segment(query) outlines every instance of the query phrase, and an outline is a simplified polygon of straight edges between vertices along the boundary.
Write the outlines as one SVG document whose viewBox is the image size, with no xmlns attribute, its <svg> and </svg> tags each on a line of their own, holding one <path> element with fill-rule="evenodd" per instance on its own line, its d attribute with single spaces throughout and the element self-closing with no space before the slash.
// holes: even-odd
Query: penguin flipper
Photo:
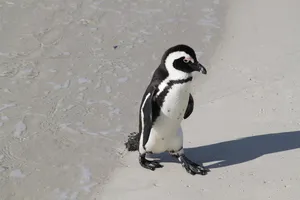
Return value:
<svg viewBox="0 0 300 200">
<path fill-rule="evenodd" d="M 141 114 L 142 130 L 143 144 L 142 144 L 145 151 L 145 152 L 139 154 L 139 162 L 142 167 L 153 171 L 157 168 L 161 168 L 164 166 L 159 163 L 160 162 L 148 160 L 145 158 L 146 156 L 147 151 L 145 146 L 147 143 L 149 139 L 150 134 L 153 123 L 153 102 L 155 102 L 155 96 L 154 96 L 157 90 L 155 86 L 151 88 L 151 89 L 146 96 L 142 104 L 141 109 Z"/>
<path fill-rule="evenodd" d="M 147 142 L 148 141 L 152 125 L 152 119 L 153 115 L 152 110 L 152 104 L 154 100 L 153 98 L 156 91 L 157 91 L 157 87 L 153 86 L 148 88 L 142 101 L 142 104 L 140 108 L 140 128 L 139 132 L 134 132 L 130 133 L 126 142 L 124 142 L 125 146 L 128 151 L 135 151 L 139 150 L 139 144 L 140 138 L 142 135 L 143 139 L 143 148 Z"/>
<path fill-rule="evenodd" d="M 190 93 L 189 98 L 188 105 L 186 109 L 186 111 L 184 115 L 184 119 L 186 119 L 190 116 L 193 111 L 194 107 L 194 101 L 192 96 Z"/>
<path fill-rule="evenodd" d="M 153 109 L 153 103 L 154 99 L 153 98 L 156 91 L 156 87 L 154 87 L 146 96 L 143 102 L 141 109 L 142 114 L 142 118 L 141 118 L 143 126 L 142 125 L 143 146 L 145 149 L 145 146 L 149 138 L 152 126 L 153 112 L 152 107 Z"/>
</svg>

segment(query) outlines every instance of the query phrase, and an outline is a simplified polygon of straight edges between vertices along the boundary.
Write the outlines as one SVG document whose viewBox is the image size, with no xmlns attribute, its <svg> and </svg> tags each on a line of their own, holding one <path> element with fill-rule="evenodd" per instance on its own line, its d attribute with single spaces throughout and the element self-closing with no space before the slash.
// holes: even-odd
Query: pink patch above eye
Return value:
<svg viewBox="0 0 300 200">
<path fill-rule="evenodd" d="M 183 60 L 188 61 L 192 61 L 194 60 L 190 57 L 187 57 Z"/>
</svg>

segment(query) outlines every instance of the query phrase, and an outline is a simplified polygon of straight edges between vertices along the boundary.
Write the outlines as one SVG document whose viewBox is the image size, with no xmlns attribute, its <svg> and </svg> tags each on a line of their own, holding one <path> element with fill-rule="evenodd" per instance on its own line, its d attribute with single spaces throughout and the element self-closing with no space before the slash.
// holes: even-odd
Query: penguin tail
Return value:
<svg viewBox="0 0 300 200">
<path fill-rule="evenodd" d="M 137 151 L 139 148 L 140 133 L 136 132 L 131 132 L 133 133 L 130 133 L 126 142 L 124 143 L 127 150 L 130 151 Z"/>
</svg>

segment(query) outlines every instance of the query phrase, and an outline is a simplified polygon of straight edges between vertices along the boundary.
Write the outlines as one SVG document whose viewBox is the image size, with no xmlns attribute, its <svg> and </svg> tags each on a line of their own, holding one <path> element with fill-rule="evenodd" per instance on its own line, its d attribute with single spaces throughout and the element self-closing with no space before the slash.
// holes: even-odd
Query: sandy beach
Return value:
<svg viewBox="0 0 300 200">
<path fill-rule="evenodd" d="M 165 155 L 162 161 L 164 168 L 152 172 L 144 169 L 139 166 L 136 153 L 128 153 L 123 161 L 125 166 L 118 168 L 99 195 L 94 198 L 106 200 L 137 199 L 155 199 L 176 200 L 189 199 L 194 200 L 203 199 L 207 200 L 226 199 L 247 200 L 286 199 L 297 200 L 300 195 L 299 189 L 300 181 L 299 167 L 300 163 L 300 122 L 299 118 L 300 110 L 299 76 L 300 48 L 300 41 L 296 39 L 300 32 L 300 27 L 298 22 L 300 2 L 296 0 L 278 1 L 265 0 L 243 1 L 232 0 L 228 1 L 225 24 L 221 34 L 221 41 L 212 58 L 206 63 L 209 67 L 207 76 L 199 78 L 194 87 L 194 91 L 196 102 L 196 109 L 189 120 L 184 121 L 183 128 L 187 155 L 209 167 L 211 171 L 207 176 L 190 176 L 180 165 Z"/>
<path fill-rule="evenodd" d="M 126 199 L 205 200 L 228 199 L 240 200 L 283 199 L 295 200 L 299 198 L 300 175 L 299 171 L 300 159 L 300 82 L 299 77 L 300 50 L 299 1 L 295 0 L 278 1 L 264 0 L 191 1 L 169 0 L 165 1 L 81 0 L 26 0 L 18 1 L 0 1 L 0 200 L 121 200 Z M 164 51 L 169 47 L 179 43 L 186 43 L 194 48 L 201 63 L 207 67 L 209 74 L 196 76 L 192 89 L 195 102 L 195 110 L 189 119 L 183 122 L 185 151 L 190 158 L 209 167 L 211 171 L 207 176 L 192 176 L 186 173 L 179 163 L 167 156 L 161 157 L 164 167 L 153 172 L 141 168 L 137 159 L 137 152 L 127 153 L 123 143 L 129 133 L 137 130 L 138 112 L 141 97 Z"/>
<path fill-rule="evenodd" d="M 222 10 L 219 1 L 152 1 L 138 1 L 68 0 L 64 1 L 56 0 L 26 0 L 18 1 L 0 1 L 0 200 L 70 200 L 93 199 L 92 196 L 99 193 L 115 168 L 124 166 L 120 159 L 125 153 L 123 143 L 129 132 L 137 130 L 137 112 L 141 96 L 165 49 L 178 43 L 186 43 L 192 46 L 203 59 L 203 64 L 207 64 L 208 59 L 213 52 L 213 40 L 217 37 L 222 21 L 218 17 Z"/>
</svg>

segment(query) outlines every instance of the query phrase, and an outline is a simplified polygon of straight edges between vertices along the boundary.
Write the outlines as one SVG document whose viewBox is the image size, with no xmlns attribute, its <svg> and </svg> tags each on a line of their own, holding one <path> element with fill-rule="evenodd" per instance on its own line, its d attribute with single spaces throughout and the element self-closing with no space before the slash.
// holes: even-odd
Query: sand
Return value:
<svg viewBox="0 0 300 200">
<path fill-rule="evenodd" d="M 233 0 L 228 1 L 225 24 L 219 45 L 208 65 L 208 76 L 199 78 L 194 88 L 196 108 L 190 119 L 185 121 L 183 127 L 187 155 L 196 161 L 203 161 L 205 166 L 211 167 L 211 172 L 205 176 L 192 176 L 186 173 L 180 165 L 167 157 L 162 160 L 163 168 L 152 172 L 144 169 L 139 166 L 136 153 L 127 153 L 123 161 L 125 166 L 118 168 L 99 195 L 94 196 L 96 200 L 142 199 L 146 200 L 151 199 L 180 200 L 185 199 L 196 200 L 200 199 L 211 200 L 222 199 L 253 200 L 270 199 L 274 200 L 289 199 L 298 199 L 300 195 L 299 189 L 300 181 L 299 167 L 300 163 L 300 91 L 299 67 L 300 57 L 300 40 L 296 39 L 300 35 L 299 16 L 298 10 L 300 2 L 296 0 L 281 1 L 263 0 L 243 1 Z"/>
<path fill-rule="evenodd" d="M 112 1 L 76 0 L 18 0 L 0 1 L 0 200 L 73 200 L 90 199 L 101 190 L 115 167 L 124 165 L 119 160 L 124 152 L 123 142 L 129 132 L 137 130 L 137 112 L 142 94 L 164 51 L 172 45 L 183 43 L 191 45 L 203 59 L 203 64 L 207 64 L 209 58 L 213 51 L 213 41 L 221 27 L 221 21 L 218 17 L 222 11 L 220 1 L 183 1 L 179 0 L 157 1 L 128 1 L 116 0 Z"/>
<path fill-rule="evenodd" d="M 300 159 L 299 80 L 300 42 L 297 38 L 300 34 L 298 9 L 300 4 L 297 0 L 277 1 L 268 0 L 188 1 L 173 0 L 161 1 L 128 1 L 30 0 L 16 1 L 0 1 L 0 200 L 65 200 L 172 199 L 210 200 L 223 199 L 249 200 L 258 199 L 298 199 L 300 179 L 299 171 Z M 212 170 L 207 176 L 191 176 L 175 161 L 164 155 L 162 161 L 164 168 L 152 172 L 141 168 L 137 161 L 137 152 L 131 153 L 125 152 L 123 142 L 129 132 L 137 130 L 137 111 L 141 96 L 164 50 L 177 43 L 186 43 L 195 49 L 200 60 L 208 69 L 208 76 L 198 75 L 192 86 L 196 107 L 190 118 L 183 123 L 186 153 L 193 161 L 201 161 Z"/>
</svg>

